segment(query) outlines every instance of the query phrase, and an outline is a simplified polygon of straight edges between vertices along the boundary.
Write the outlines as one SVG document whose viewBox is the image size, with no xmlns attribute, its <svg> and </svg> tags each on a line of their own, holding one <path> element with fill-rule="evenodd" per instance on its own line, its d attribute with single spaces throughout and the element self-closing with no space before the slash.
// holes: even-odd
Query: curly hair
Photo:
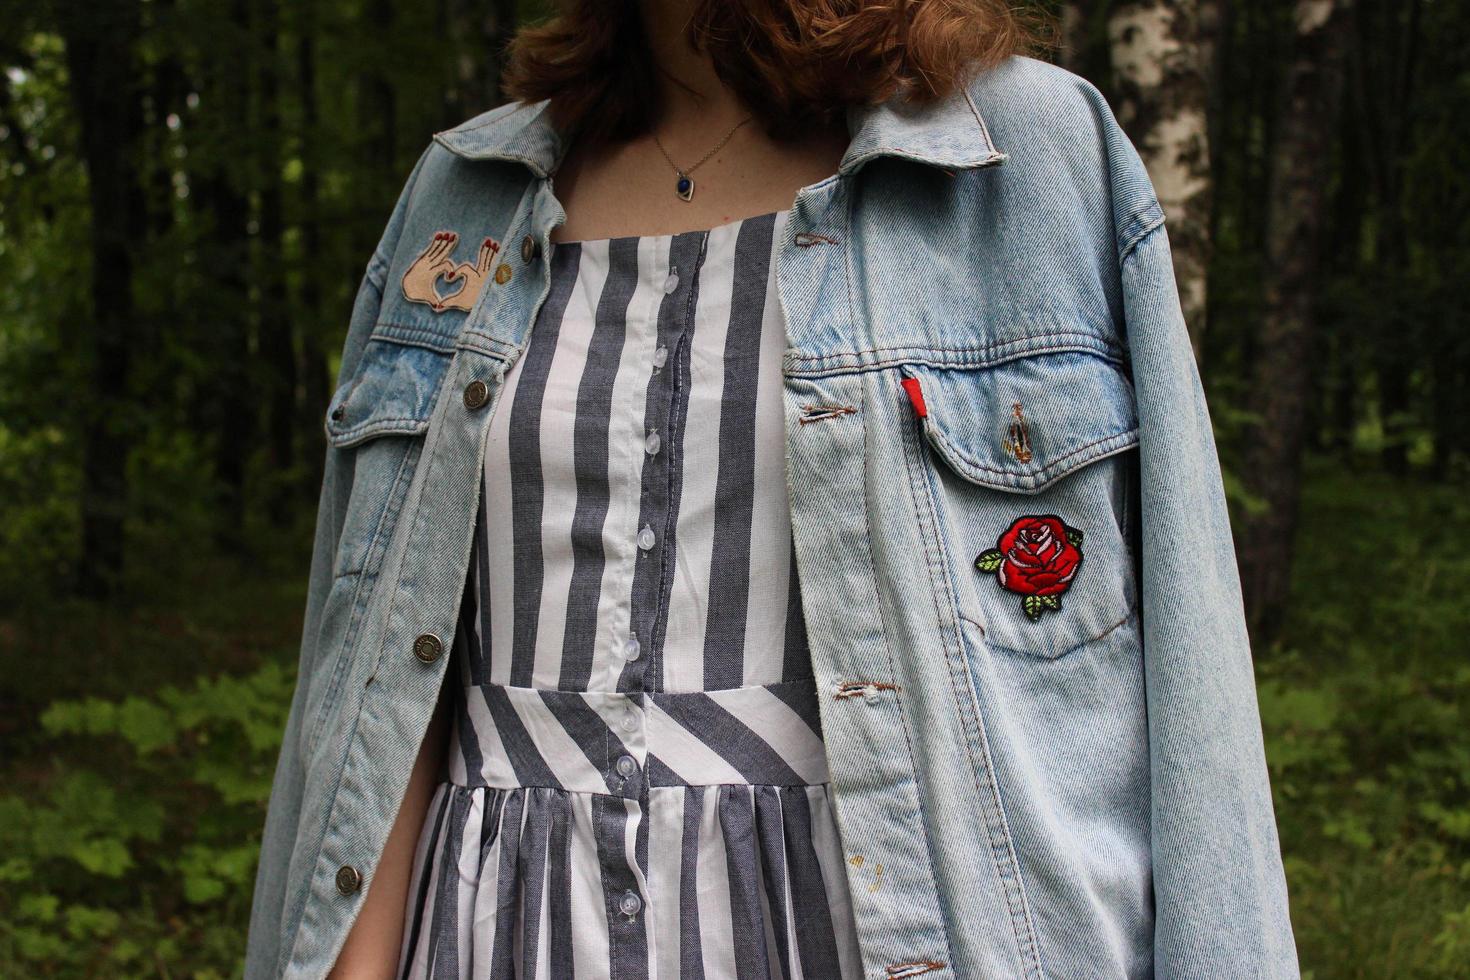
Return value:
<svg viewBox="0 0 1470 980">
<path fill-rule="evenodd" d="M 1044 32 L 1042 15 L 1012 8 L 1005 0 L 698 0 L 685 33 L 690 45 L 712 57 L 718 77 L 741 97 L 772 138 L 787 138 L 814 124 L 834 123 L 849 106 L 884 102 L 896 95 L 919 104 L 945 96 L 978 71 L 1038 46 Z M 557 13 L 548 20 L 521 28 L 510 42 L 502 88 L 510 97 L 526 101 L 548 100 L 552 118 L 562 129 L 577 129 L 592 140 L 632 138 L 649 131 L 660 110 L 656 68 L 649 54 L 637 0 L 559 0 Z"/>
</svg>

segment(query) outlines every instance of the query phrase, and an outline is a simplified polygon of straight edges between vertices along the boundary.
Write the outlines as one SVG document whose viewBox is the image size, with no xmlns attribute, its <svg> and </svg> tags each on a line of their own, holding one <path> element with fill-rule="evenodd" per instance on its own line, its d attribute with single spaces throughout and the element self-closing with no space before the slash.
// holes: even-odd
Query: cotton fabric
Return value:
<svg viewBox="0 0 1470 980">
<path fill-rule="evenodd" d="M 681 978 L 858 977 L 861 968 L 826 765 L 791 543 L 783 448 L 780 362 L 785 334 L 775 299 L 773 258 L 788 211 L 779 211 L 701 231 L 560 243 L 551 257 L 550 294 L 490 421 L 471 558 L 452 655 L 457 676 L 448 778 L 435 792 L 416 855 L 400 970 L 403 977 Z"/>
</svg>

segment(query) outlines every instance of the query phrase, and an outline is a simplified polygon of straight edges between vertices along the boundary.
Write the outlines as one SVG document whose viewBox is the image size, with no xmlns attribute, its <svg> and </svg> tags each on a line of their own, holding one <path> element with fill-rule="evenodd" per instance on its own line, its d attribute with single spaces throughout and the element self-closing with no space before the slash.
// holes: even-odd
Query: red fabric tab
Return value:
<svg viewBox="0 0 1470 980">
<path fill-rule="evenodd" d="M 918 418 L 923 419 L 927 417 L 927 409 L 919 379 L 914 377 L 908 377 L 901 380 L 902 386 L 907 394 L 915 413 Z"/>
</svg>

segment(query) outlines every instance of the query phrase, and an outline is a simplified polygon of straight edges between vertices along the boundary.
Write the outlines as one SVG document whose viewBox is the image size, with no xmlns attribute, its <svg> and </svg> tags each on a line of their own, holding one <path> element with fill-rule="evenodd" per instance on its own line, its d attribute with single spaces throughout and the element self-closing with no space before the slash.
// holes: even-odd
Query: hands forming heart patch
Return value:
<svg viewBox="0 0 1470 980">
<path fill-rule="evenodd" d="M 452 231 L 435 232 L 430 244 L 405 272 L 402 283 L 404 295 L 409 301 L 429 305 L 437 314 L 449 309 L 470 311 L 491 274 L 491 267 L 500 250 L 500 244 L 489 236 L 482 241 L 475 263 L 456 263 L 452 258 L 460 236 Z M 509 279 L 510 267 L 503 263 L 492 275 L 496 282 L 503 283 Z M 442 292 L 441 282 L 446 286 L 459 286 Z"/>
</svg>

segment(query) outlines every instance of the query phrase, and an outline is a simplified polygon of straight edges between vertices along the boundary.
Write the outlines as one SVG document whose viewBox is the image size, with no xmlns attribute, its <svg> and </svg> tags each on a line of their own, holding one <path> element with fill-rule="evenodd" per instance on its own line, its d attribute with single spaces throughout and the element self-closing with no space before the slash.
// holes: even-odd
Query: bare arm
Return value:
<svg viewBox="0 0 1470 980">
<path fill-rule="evenodd" d="M 441 694 L 411 774 L 405 797 L 385 845 L 383 854 L 362 907 L 328 980 L 392 980 L 396 972 L 415 849 L 446 747 L 447 719 L 446 700 Z"/>
</svg>

